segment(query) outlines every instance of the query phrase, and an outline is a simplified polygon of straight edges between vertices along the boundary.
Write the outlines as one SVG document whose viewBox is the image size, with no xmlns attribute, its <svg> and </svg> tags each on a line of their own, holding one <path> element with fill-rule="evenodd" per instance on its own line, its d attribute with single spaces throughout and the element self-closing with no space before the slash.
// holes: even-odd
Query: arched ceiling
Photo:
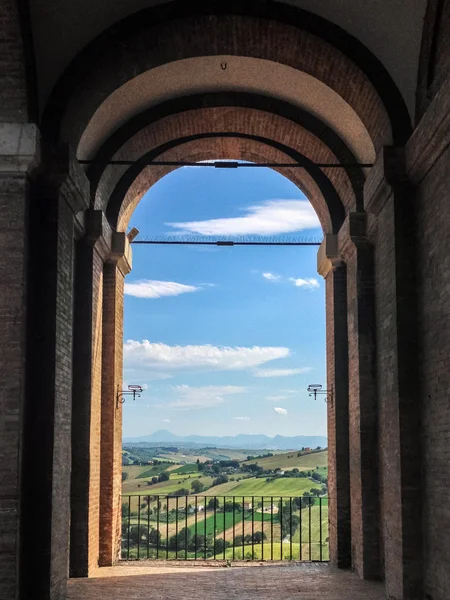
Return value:
<svg viewBox="0 0 450 600">
<path fill-rule="evenodd" d="M 427 0 L 319 0 L 290 0 L 283 2 L 316 14 L 339 26 L 360 41 L 382 62 L 401 92 L 412 116 L 414 111 L 414 101 L 422 26 Z M 29 0 L 36 61 L 40 106 L 42 110 L 57 80 L 70 62 L 87 44 L 104 30 L 118 21 L 142 9 L 157 5 L 166 4 L 165 0 L 93 0 Z M 193 0 L 184 0 L 184 5 L 188 6 Z M 266 0 L 259 0 L 263 5 Z M 251 5 L 258 5 L 258 0 Z"/>
<path fill-rule="evenodd" d="M 104 140 L 108 138 L 116 129 L 144 110 L 177 96 L 226 90 L 258 94 L 279 99 L 305 110 L 327 125 L 343 140 L 359 162 L 370 163 L 375 160 L 375 150 L 371 139 L 362 121 L 350 105 L 339 95 L 317 79 L 303 72 L 279 63 L 265 60 L 232 56 L 216 56 L 193 58 L 172 62 L 143 73 L 119 88 L 100 106 L 82 136 L 78 150 L 78 157 L 82 159 L 91 158 Z M 222 70 L 221 65 L 227 66 Z"/>
</svg>

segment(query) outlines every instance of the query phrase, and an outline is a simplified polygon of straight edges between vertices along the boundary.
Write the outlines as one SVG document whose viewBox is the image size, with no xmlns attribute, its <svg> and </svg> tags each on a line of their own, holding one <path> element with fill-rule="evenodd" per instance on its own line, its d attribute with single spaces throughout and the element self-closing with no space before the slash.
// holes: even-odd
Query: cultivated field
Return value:
<svg viewBox="0 0 450 600">
<path fill-rule="evenodd" d="M 293 452 L 280 454 L 260 459 L 256 459 L 249 461 L 244 461 L 242 465 L 251 464 L 256 464 L 266 469 L 274 469 L 279 468 L 283 470 L 292 470 L 293 468 L 297 468 L 302 471 L 307 470 L 313 470 L 319 467 L 327 467 L 328 463 L 328 451 L 326 450 L 309 453 L 305 453 Z"/>
</svg>

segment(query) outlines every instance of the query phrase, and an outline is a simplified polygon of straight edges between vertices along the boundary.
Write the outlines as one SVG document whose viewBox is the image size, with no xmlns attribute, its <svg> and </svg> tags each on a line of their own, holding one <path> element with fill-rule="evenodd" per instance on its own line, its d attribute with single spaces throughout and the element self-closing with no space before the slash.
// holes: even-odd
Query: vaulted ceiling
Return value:
<svg viewBox="0 0 450 600">
<path fill-rule="evenodd" d="M 339 26 L 360 41 L 383 63 L 400 90 L 412 116 L 414 111 L 414 99 L 423 19 L 427 0 L 291 0 L 287 3 L 316 14 Z M 92 40 L 111 25 L 136 12 L 152 6 L 166 4 L 163 0 L 29 0 L 37 69 L 37 74 L 41 111 L 44 106 L 56 81 L 73 58 Z M 264 4 L 265 0 L 255 0 L 251 5 Z M 184 0 L 184 5 L 189 5 L 192 0 Z"/>
</svg>

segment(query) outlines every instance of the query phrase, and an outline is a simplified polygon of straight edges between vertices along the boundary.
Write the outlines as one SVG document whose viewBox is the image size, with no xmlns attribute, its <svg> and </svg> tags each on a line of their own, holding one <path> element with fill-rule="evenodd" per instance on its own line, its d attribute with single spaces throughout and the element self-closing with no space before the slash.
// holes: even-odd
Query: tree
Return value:
<svg viewBox="0 0 450 600">
<path fill-rule="evenodd" d="M 168 481 L 170 478 L 169 473 L 168 473 L 164 471 L 158 477 L 158 481 L 161 482 Z"/>
<path fill-rule="evenodd" d="M 149 534 L 148 540 L 149 539 L 149 544 L 160 545 L 161 543 L 161 532 L 156 529 L 152 529 Z"/>
<path fill-rule="evenodd" d="M 126 481 L 128 479 L 129 475 L 130 474 L 126 472 L 122 472 L 122 482 Z"/>
<path fill-rule="evenodd" d="M 226 540 L 225 541 L 221 538 L 217 538 L 219 539 L 215 539 L 214 546 L 214 551 L 216 555 L 224 552 L 224 549 L 230 546 L 230 542 Z"/>
<path fill-rule="evenodd" d="M 188 496 L 190 493 L 188 489 L 184 488 L 181 488 L 177 490 L 168 494 L 168 496 L 173 497 Z"/>
<path fill-rule="evenodd" d="M 293 515 L 290 504 L 280 501 L 278 507 L 278 518 L 281 526 L 282 540 L 288 536 L 293 536 L 298 528 L 300 523 L 300 519 L 297 515 Z"/>
<path fill-rule="evenodd" d="M 217 478 L 213 480 L 212 486 L 220 485 L 221 484 L 229 482 L 227 481 L 229 480 L 227 475 L 226 474 L 222 474 L 217 477 Z"/>
<path fill-rule="evenodd" d="M 196 494 L 197 494 L 201 493 L 204 489 L 204 486 L 202 482 L 197 479 L 197 480 L 192 481 L 191 486 L 192 491 Z"/>
<path fill-rule="evenodd" d="M 257 544 L 260 544 L 262 541 L 267 539 L 267 535 L 264 532 L 258 531 L 253 534 L 253 542 Z"/>
<path fill-rule="evenodd" d="M 219 501 L 217 497 L 210 498 L 210 499 L 208 503 L 208 509 L 212 509 L 211 510 L 215 508 L 217 509 L 219 506 Z"/>
<path fill-rule="evenodd" d="M 151 482 L 152 480 L 152 484 L 154 484 L 158 483 L 158 478 L 159 477 L 155 476 L 153 478 L 152 476 Z"/>
<path fill-rule="evenodd" d="M 235 547 L 244 545 L 243 544 L 243 539 L 244 539 L 242 535 L 237 535 L 239 536 L 235 536 L 233 543 L 233 544 Z"/>
</svg>

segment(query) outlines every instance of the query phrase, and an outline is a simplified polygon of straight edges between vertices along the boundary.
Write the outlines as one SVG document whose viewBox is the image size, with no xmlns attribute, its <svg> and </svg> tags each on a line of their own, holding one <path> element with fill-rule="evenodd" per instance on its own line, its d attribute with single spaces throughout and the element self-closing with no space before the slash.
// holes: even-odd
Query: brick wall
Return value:
<svg viewBox="0 0 450 600">
<path fill-rule="evenodd" d="M 27 79 L 18 4 L 17 0 L 0 0 L 0 83 L 0 122 L 27 122 L 28 116 Z"/>
<path fill-rule="evenodd" d="M 116 406 L 116 395 L 117 389 L 122 390 L 123 324 L 124 275 L 116 264 L 106 264 L 104 270 L 103 348 L 102 412 L 101 451 L 101 485 L 100 508 L 100 565 L 105 566 L 113 564 L 119 558 L 121 533 L 121 517 L 122 455 L 122 405 Z"/>
<path fill-rule="evenodd" d="M 0 600 L 15 598 L 17 575 L 20 514 L 19 506 L 20 492 L 20 469 L 22 422 L 22 410 L 25 388 L 25 346 L 26 312 L 25 302 L 27 289 L 25 272 L 27 256 L 26 229 L 27 218 L 28 190 L 27 177 L 23 174 L 16 175 L 0 175 L 0 254 L 2 258 L 0 264 L 0 459 Z"/>
<path fill-rule="evenodd" d="M 449 198 L 450 178 L 448 167 L 450 159 L 450 147 L 448 146 L 420 184 L 417 197 L 418 207 L 418 276 L 420 372 L 422 404 L 423 482 L 422 490 L 424 517 L 424 588 L 432 600 L 447 600 L 450 587 L 450 535 L 450 504 L 447 497 L 447 491 L 450 485 L 450 388 L 449 350 L 450 346 L 450 256 L 448 246 L 448 233 L 450 229 L 450 211 Z"/>
<path fill-rule="evenodd" d="M 330 559 L 333 564 L 343 569 L 351 566 L 350 496 L 349 448 L 348 363 L 347 306 L 346 264 L 340 264 L 330 270 L 326 276 L 326 325 L 327 387 L 332 389 L 333 393 L 328 400 L 327 415 L 329 464 L 329 477 L 328 482 L 330 502 L 329 511 Z"/>
</svg>

